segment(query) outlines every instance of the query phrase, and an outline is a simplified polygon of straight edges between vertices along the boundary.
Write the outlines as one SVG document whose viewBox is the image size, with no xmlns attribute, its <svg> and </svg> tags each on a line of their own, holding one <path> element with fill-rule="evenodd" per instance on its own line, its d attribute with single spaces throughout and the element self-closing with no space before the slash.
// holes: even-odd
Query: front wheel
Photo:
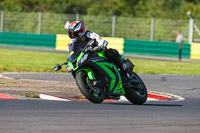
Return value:
<svg viewBox="0 0 200 133">
<path fill-rule="evenodd" d="M 91 85 L 89 85 L 89 78 L 86 72 L 84 71 L 79 71 L 76 75 L 76 83 L 78 87 L 81 92 L 87 99 L 93 103 L 102 103 L 104 99 L 105 96 L 102 88 L 96 87 L 97 86 L 91 87 Z"/>
<path fill-rule="evenodd" d="M 134 87 L 130 88 L 126 87 L 128 88 L 125 88 L 125 96 L 131 103 L 140 105 L 146 102 L 148 94 L 147 91 L 146 87 L 144 83 L 140 77 L 135 73 L 133 72 L 135 76 L 132 78 L 136 78 L 134 79 L 139 82 L 135 83 L 134 82 Z"/>
</svg>

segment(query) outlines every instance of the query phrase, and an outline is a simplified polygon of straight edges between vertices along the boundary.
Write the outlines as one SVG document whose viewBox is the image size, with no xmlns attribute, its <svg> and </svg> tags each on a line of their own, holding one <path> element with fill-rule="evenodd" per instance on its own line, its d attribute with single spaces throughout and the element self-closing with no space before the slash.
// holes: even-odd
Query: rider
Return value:
<svg viewBox="0 0 200 133">
<path fill-rule="evenodd" d="M 133 75 L 130 69 L 128 69 L 126 64 L 125 64 L 121 58 L 121 56 L 117 50 L 115 49 L 109 48 L 111 49 L 107 49 L 108 42 L 105 40 L 104 40 L 97 34 L 95 32 L 87 31 L 86 30 L 84 23 L 81 21 L 73 21 L 68 27 L 68 32 L 70 40 L 68 46 L 72 45 L 76 45 L 78 47 L 85 44 L 87 42 L 92 39 L 95 39 L 98 45 L 99 50 L 105 51 L 104 52 L 104 53 L 108 60 L 112 61 L 115 64 L 126 74 L 128 78 L 132 78 L 133 76 Z"/>
</svg>

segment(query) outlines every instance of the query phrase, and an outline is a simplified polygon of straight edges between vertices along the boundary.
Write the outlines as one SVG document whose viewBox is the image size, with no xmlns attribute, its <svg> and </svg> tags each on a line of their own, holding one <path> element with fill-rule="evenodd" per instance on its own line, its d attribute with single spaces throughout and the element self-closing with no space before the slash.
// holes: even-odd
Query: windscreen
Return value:
<svg viewBox="0 0 200 133">
<path fill-rule="evenodd" d="M 82 47 L 80 43 L 70 43 L 68 46 L 69 53 L 68 60 L 69 61 L 71 62 L 75 60 L 76 58 L 80 53 L 82 49 Z"/>
</svg>

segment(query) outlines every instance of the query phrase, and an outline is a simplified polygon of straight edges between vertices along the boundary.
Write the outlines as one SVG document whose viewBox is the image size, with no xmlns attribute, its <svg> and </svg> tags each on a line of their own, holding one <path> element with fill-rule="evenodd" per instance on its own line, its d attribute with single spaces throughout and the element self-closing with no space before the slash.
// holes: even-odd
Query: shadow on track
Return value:
<svg viewBox="0 0 200 133">
<path fill-rule="evenodd" d="M 161 103 L 157 104 L 156 103 L 154 104 L 147 104 L 149 103 L 141 105 L 137 105 L 129 103 L 106 103 L 106 102 L 103 104 L 107 104 L 118 105 L 123 105 L 136 106 L 157 106 L 170 107 L 170 106 L 173 107 L 179 107 L 184 105 L 176 104 L 159 104 Z"/>
<path fill-rule="evenodd" d="M 184 105 L 176 104 L 144 104 L 144 106 L 182 106 Z"/>
</svg>

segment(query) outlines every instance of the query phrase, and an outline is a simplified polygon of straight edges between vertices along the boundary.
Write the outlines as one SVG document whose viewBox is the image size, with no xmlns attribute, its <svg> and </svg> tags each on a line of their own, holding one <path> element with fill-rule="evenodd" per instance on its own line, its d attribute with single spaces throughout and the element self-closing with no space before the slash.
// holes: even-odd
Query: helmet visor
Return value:
<svg viewBox="0 0 200 133">
<path fill-rule="evenodd" d="M 70 38 L 73 39 L 79 37 L 78 33 L 71 30 L 69 30 L 68 33 Z"/>
</svg>

